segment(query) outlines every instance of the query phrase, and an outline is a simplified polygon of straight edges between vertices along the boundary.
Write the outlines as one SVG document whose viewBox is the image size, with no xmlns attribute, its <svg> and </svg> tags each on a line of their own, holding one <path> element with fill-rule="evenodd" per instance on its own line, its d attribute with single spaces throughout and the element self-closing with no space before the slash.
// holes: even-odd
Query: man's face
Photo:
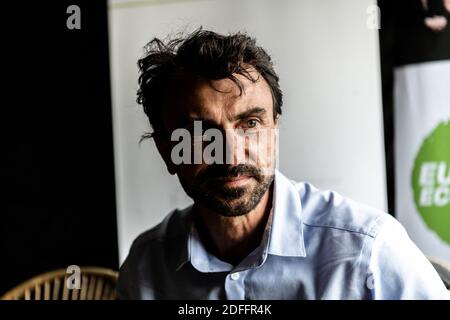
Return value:
<svg viewBox="0 0 450 320">
<path fill-rule="evenodd" d="M 223 138 L 220 150 L 215 150 L 214 154 L 223 160 L 211 164 L 204 152 L 201 161 L 173 165 L 173 155 L 169 154 L 175 143 L 171 142 L 163 155 L 164 159 L 173 173 L 177 174 L 185 191 L 196 203 L 224 216 L 236 216 L 246 214 L 255 208 L 272 183 L 277 141 L 276 137 L 278 124 L 274 117 L 272 94 L 269 85 L 256 71 L 252 70 L 251 75 L 259 80 L 254 83 L 240 75 L 234 75 L 240 80 L 244 89 L 241 96 L 238 85 L 228 79 L 210 81 L 199 77 L 187 76 L 173 89 L 174 93 L 167 98 L 166 111 L 163 117 L 165 128 L 171 133 L 180 128 L 186 129 L 191 133 L 193 141 L 200 141 L 200 150 L 206 150 L 206 146 L 212 142 L 206 142 L 201 138 L 212 128 L 221 133 Z M 194 127 L 201 124 L 202 134 L 195 133 Z M 195 152 L 195 142 L 192 142 L 192 152 Z"/>
</svg>

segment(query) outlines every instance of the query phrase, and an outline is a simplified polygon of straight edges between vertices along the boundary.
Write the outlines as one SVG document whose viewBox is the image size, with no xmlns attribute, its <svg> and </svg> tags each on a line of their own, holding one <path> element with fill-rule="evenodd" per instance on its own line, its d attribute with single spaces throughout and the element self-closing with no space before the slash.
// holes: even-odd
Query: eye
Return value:
<svg viewBox="0 0 450 320">
<path fill-rule="evenodd" d="M 258 125 L 258 121 L 255 119 L 250 119 L 246 121 L 246 124 L 248 128 L 254 128 Z"/>
</svg>

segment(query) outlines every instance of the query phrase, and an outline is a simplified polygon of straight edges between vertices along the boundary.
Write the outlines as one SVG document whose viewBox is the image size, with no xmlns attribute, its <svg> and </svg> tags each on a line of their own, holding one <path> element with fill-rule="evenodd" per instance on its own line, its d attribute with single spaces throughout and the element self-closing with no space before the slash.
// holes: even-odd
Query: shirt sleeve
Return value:
<svg viewBox="0 0 450 320">
<path fill-rule="evenodd" d="M 437 272 L 432 265 L 424 255 L 411 240 L 406 231 L 400 223 L 393 218 L 389 217 L 383 225 L 374 240 L 370 259 L 368 284 L 372 293 L 372 298 L 377 299 L 441 299 L 450 300 L 450 292 L 445 287 Z"/>
</svg>

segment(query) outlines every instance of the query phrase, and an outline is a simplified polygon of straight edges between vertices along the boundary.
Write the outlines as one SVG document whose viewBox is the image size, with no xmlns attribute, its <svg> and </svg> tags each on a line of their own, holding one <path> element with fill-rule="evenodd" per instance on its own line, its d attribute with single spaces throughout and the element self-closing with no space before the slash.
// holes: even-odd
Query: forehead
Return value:
<svg viewBox="0 0 450 320">
<path fill-rule="evenodd" d="M 212 120 L 225 117 L 230 118 L 234 115 L 253 107 L 260 107 L 266 109 L 269 115 L 272 115 L 273 109 L 273 104 L 271 90 L 264 78 L 254 70 L 250 70 L 250 75 L 258 81 L 254 82 L 239 74 L 233 74 L 242 85 L 242 94 L 237 84 L 230 79 L 210 80 L 201 77 L 190 75 L 186 75 L 180 78 L 175 86 L 173 94 L 169 95 L 168 100 L 166 118 L 168 124 L 172 124 L 174 118 L 207 118 Z"/>
</svg>

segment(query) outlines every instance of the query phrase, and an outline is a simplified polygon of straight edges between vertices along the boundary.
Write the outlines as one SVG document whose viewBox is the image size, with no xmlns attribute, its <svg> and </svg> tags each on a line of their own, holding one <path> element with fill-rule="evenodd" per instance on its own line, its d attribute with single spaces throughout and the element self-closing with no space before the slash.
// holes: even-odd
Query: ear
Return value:
<svg viewBox="0 0 450 320">
<path fill-rule="evenodd" d="M 274 120 L 275 128 L 278 128 L 279 124 L 280 116 L 281 115 L 277 113 Z"/>
<path fill-rule="evenodd" d="M 167 169 L 172 176 L 176 173 L 176 167 L 173 163 L 171 159 L 171 142 L 166 139 L 156 135 L 153 137 L 157 148 L 166 165 Z"/>
</svg>

